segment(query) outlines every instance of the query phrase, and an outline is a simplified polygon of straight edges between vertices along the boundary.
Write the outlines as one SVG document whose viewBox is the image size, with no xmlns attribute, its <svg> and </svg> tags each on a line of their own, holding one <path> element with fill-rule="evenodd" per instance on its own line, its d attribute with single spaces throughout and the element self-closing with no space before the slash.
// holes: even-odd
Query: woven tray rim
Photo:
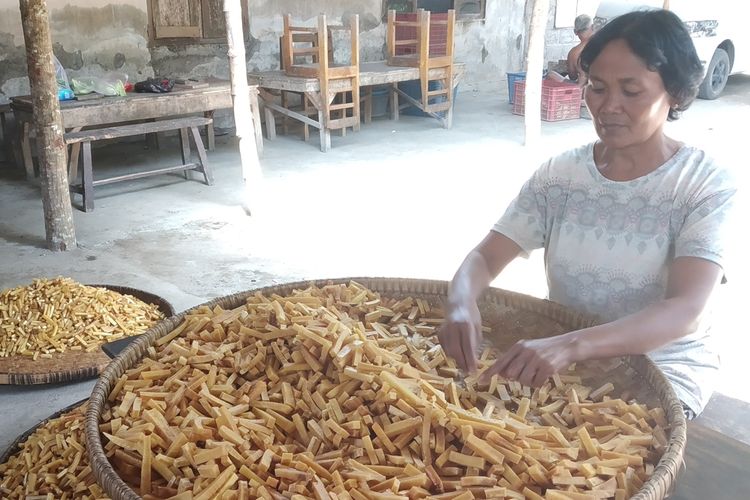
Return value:
<svg viewBox="0 0 750 500">
<path fill-rule="evenodd" d="M 108 460 L 104 452 L 98 426 L 102 409 L 110 392 L 119 376 L 141 359 L 149 346 L 179 325 L 185 315 L 203 306 L 229 308 L 236 307 L 243 303 L 247 297 L 256 293 L 285 295 L 296 289 L 355 281 L 378 293 L 385 294 L 399 293 L 422 297 L 427 296 L 446 297 L 449 282 L 433 280 L 397 278 L 348 277 L 344 278 L 305 280 L 256 288 L 214 299 L 159 322 L 121 352 L 103 371 L 92 392 L 85 419 L 85 431 L 90 464 L 98 484 L 115 500 L 137 500 L 142 498 L 121 479 Z M 670 432 L 667 446 L 651 477 L 631 499 L 636 500 L 662 500 L 672 492 L 676 478 L 682 468 L 686 439 L 686 422 L 681 404 L 669 382 L 652 361 L 645 356 L 629 356 L 622 359 L 624 363 L 635 370 L 655 391 L 661 406 L 665 410 Z M 480 297 L 479 302 L 502 304 L 540 314 L 564 324 L 572 329 L 585 328 L 599 323 L 597 318 L 577 312 L 551 301 L 497 288 L 490 288 Z"/>
</svg>

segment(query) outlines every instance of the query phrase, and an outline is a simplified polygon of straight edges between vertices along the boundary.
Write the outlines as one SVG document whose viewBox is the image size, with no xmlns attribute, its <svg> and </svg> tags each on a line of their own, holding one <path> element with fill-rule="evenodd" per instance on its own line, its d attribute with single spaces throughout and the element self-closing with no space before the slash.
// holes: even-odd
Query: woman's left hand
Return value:
<svg viewBox="0 0 750 500">
<path fill-rule="evenodd" d="M 540 387 L 549 377 L 569 367 L 572 363 L 577 361 L 576 350 L 577 342 L 568 334 L 548 338 L 519 341 L 500 357 L 493 365 L 483 372 L 481 380 L 485 382 L 497 373 L 507 379 L 516 380 L 522 384 L 534 387 Z"/>
</svg>

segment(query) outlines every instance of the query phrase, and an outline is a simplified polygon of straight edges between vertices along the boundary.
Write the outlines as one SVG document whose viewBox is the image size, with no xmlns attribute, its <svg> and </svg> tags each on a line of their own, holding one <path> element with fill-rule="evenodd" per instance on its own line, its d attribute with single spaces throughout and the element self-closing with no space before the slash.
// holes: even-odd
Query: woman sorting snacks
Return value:
<svg viewBox="0 0 750 500">
<path fill-rule="evenodd" d="M 709 299 L 723 278 L 728 239 L 728 223 L 737 192 L 729 174 L 702 151 L 664 135 L 665 122 L 677 119 L 693 102 L 702 78 L 702 66 L 682 20 L 667 10 L 633 12 L 612 20 L 592 37 L 580 56 L 581 66 L 588 76 L 585 97 L 599 140 L 548 160 L 532 176 L 486 237 L 469 253 L 451 281 L 446 320 L 439 333 L 441 344 L 463 370 L 475 371 L 481 332 L 477 298 L 512 259 L 543 247 L 550 299 L 579 311 L 597 315 L 606 323 L 551 338 L 518 341 L 484 372 L 485 381 L 495 373 L 531 386 L 541 386 L 549 377 L 577 361 L 647 353 L 671 382 L 689 419 L 701 412 L 711 396 L 720 361 L 710 342 L 706 313 Z"/>
</svg>

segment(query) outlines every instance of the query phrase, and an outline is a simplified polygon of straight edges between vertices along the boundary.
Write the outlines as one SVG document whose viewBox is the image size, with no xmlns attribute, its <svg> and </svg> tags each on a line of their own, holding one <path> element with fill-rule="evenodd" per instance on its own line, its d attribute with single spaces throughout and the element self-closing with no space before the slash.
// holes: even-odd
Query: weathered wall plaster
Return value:
<svg viewBox="0 0 750 500">
<path fill-rule="evenodd" d="M 156 74 L 177 77 L 229 77 L 224 44 L 149 45 L 147 23 L 147 0 L 114 0 L 104 5 L 96 0 L 48 0 L 55 53 L 72 76 L 83 74 L 97 75 L 110 71 L 126 73 L 131 80 L 140 80 Z M 316 15 L 325 11 L 331 23 L 347 22 L 352 13 L 360 15 L 360 61 L 382 60 L 385 56 L 385 30 L 382 0 L 249 0 L 250 23 L 247 46 L 249 70 L 265 70 L 279 68 L 279 39 L 282 29 L 282 13 L 292 12 L 295 22 L 314 24 Z M 488 0 L 485 21 L 458 21 L 455 32 L 456 42 L 455 47 L 456 59 L 465 63 L 467 67 L 462 89 L 493 89 L 505 80 L 505 72 L 522 70 L 524 49 L 527 42 L 526 28 L 529 14 L 525 0 Z M 20 15 L 17 0 L 0 0 L 0 102 L 11 96 L 28 92 Z M 554 29 L 555 0 L 551 0 L 546 42 L 546 60 L 563 59 L 576 41 L 571 29 Z M 347 44 L 341 43 L 335 58 L 349 59 Z"/>
<path fill-rule="evenodd" d="M 82 75 L 100 75 L 113 71 L 126 74 L 131 81 L 137 81 L 153 75 L 147 35 L 146 0 L 123 0 L 103 5 L 95 0 L 48 0 L 53 45 L 55 54 L 66 69 L 70 78 Z M 22 29 L 18 2 L 14 0 L 0 0 L 0 102 L 14 95 L 29 93 Z"/>
<path fill-rule="evenodd" d="M 48 0 L 55 53 L 71 77 L 83 75 L 100 75 L 112 71 L 127 74 L 131 81 L 138 81 L 154 75 L 176 77 L 230 77 L 224 43 L 174 44 L 149 43 L 147 0 L 111 0 L 105 4 L 99 0 Z M 292 13 L 295 23 L 314 24 L 319 13 L 326 13 L 330 24 L 347 24 L 351 15 L 358 14 L 360 21 L 360 62 L 376 61 L 385 59 L 385 14 L 382 0 L 242 0 L 248 2 L 250 20 L 246 46 L 249 71 L 277 69 L 279 65 L 279 40 L 282 30 L 284 13 Z M 487 0 L 485 21 L 458 21 L 455 30 L 455 60 L 466 63 L 466 71 L 459 90 L 495 90 L 504 88 L 507 73 L 524 70 L 524 55 L 530 11 L 525 0 Z M 0 102 L 29 91 L 20 14 L 17 0 L 0 0 Z M 546 38 L 546 61 L 563 60 L 576 41 L 571 29 L 554 29 L 555 0 L 551 0 Z M 334 56 L 337 60 L 349 61 L 349 43 L 341 39 Z M 231 126 L 231 113 L 219 113 L 216 126 Z"/>
</svg>

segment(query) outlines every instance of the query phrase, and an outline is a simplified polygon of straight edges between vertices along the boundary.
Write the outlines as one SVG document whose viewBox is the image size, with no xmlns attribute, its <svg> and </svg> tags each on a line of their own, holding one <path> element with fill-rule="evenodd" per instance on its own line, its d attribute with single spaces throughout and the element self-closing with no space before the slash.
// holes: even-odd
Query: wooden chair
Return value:
<svg viewBox="0 0 750 500">
<path fill-rule="evenodd" d="M 349 127 L 356 131 L 360 126 L 359 52 L 359 20 L 357 15 L 352 16 L 348 29 L 351 40 L 351 63 L 347 65 L 334 64 L 332 56 L 333 50 L 330 31 L 339 27 L 328 26 L 325 15 L 319 15 L 317 27 L 301 27 L 292 25 L 291 16 L 287 14 L 284 18 L 284 33 L 282 37 L 282 57 L 283 69 L 287 75 L 318 79 L 320 86 L 319 102 L 313 103 L 318 111 L 321 126 L 328 130 L 342 130 L 342 134 Z"/>
<path fill-rule="evenodd" d="M 292 65 L 292 56 L 287 52 L 286 36 L 292 36 L 292 45 L 298 47 L 296 59 L 302 58 L 314 64 L 318 62 L 318 50 L 311 50 L 312 54 L 306 55 L 300 54 L 302 48 L 313 49 L 317 47 L 318 43 L 318 38 L 316 33 L 312 32 L 287 32 L 285 22 L 285 34 L 279 37 L 280 55 L 280 68 L 283 72 L 288 65 Z M 300 112 L 306 116 L 314 116 L 318 112 L 304 93 L 281 90 L 280 93 L 282 107 L 289 109 L 294 109 Z M 328 42 L 328 57 L 329 65 L 333 63 L 333 37 L 330 27 L 327 34 Z M 285 135 L 289 133 L 289 127 L 290 119 L 286 116 L 282 116 L 282 133 Z M 305 142 L 309 140 L 309 125 L 302 122 L 304 138 Z M 299 96 L 299 103 L 297 106 L 292 105 L 292 96 Z M 306 46 L 300 48 L 300 44 Z"/>
<path fill-rule="evenodd" d="M 388 64 L 394 66 L 418 67 L 420 71 L 421 107 L 424 112 L 433 113 L 449 110 L 452 106 L 453 90 L 453 58 L 455 11 L 450 9 L 446 14 L 433 13 L 420 9 L 414 13 L 397 13 L 390 9 L 388 13 L 387 38 Z M 433 81 L 438 84 L 430 88 Z"/>
</svg>

